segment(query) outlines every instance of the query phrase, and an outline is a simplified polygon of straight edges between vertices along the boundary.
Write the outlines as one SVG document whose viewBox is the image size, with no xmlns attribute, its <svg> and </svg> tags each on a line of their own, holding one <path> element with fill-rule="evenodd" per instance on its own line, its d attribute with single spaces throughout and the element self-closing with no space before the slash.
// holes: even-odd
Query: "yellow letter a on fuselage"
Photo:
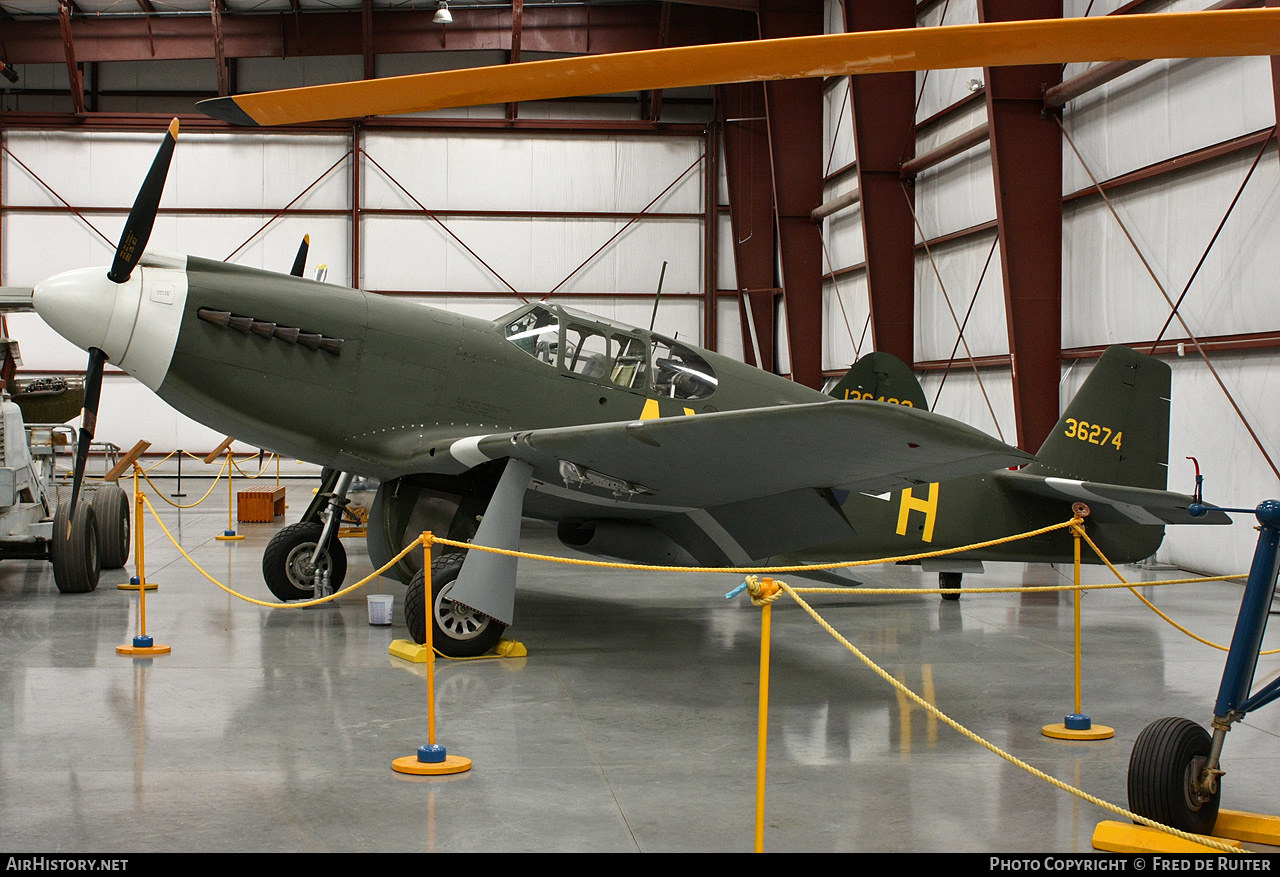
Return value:
<svg viewBox="0 0 1280 877">
<path fill-rule="evenodd" d="M 897 535 L 906 535 L 910 513 L 914 511 L 924 512 L 925 520 L 922 535 L 923 542 L 931 542 L 933 537 L 939 494 L 939 483 L 935 482 L 929 485 L 928 498 L 923 500 L 915 497 L 911 489 L 903 490 L 896 530 Z"/>
</svg>

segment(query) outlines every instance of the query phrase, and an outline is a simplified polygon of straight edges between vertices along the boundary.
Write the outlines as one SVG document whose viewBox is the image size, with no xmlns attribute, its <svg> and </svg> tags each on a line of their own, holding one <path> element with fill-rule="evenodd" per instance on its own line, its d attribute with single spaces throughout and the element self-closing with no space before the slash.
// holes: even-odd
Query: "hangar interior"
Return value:
<svg viewBox="0 0 1280 877">
<path fill-rule="evenodd" d="M 1277 381 L 1280 172 L 1275 136 L 1280 70 L 1269 57 L 970 68 L 693 87 L 493 105 L 268 129 L 239 129 L 195 112 L 196 99 L 567 56 L 807 34 L 1205 9 L 1205 0 L 825 0 L 470 2 L 407 2 L 385 0 L 0 0 L 0 58 L 18 78 L 0 87 L 0 285 L 25 288 L 61 271 L 109 263 L 140 182 L 171 116 L 183 125 L 148 248 L 284 272 L 309 234 L 308 277 L 325 265 L 326 281 L 491 320 L 537 298 L 644 327 L 820 389 L 871 350 L 895 353 L 917 374 L 931 409 L 1034 453 L 1110 344 L 1152 353 L 1172 368 L 1168 488 L 1189 494 L 1202 471 L 1206 501 L 1249 509 L 1277 491 Z M 386 656 L 393 629 L 368 626 L 364 594 L 293 613 L 246 604 L 215 589 L 147 520 L 145 562 L 158 585 L 146 616 L 175 652 L 144 663 L 115 655 L 139 621 L 138 593 L 116 590 L 129 571 L 107 571 L 93 595 L 58 595 L 48 563 L 8 562 L 0 569 L 0 674 L 7 704 L 0 741 L 0 835 L 31 851 L 735 851 L 751 849 L 759 611 L 721 595 L 737 582 L 704 572 L 687 579 L 520 564 L 516 637 L 528 658 L 444 664 L 437 692 L 442 732 L 477 768 L 450 779 L 402 779 L 388 763 L 425 741 L 422 668 Z M 766 850 L 1084 852 L 1105 811 L 1031 777 L 936 721 L 838 647 L 794 605 L 776 611 Z M 1056 778 L 1124 807 L 1126 765 L 1137 732 L 1162 715 L 1209 719 L 1223 654 L 1186 637 L 1122 590 L 1084 601 L 1084 705 L 1117 736 L 1094 743 L 1052 741 L 1039 728 L 1073 710 L 1071 594 L 820 597 L 826 618 L 895 677 L 965 725 Z M 174 492 L 172 451 L 213 451 L 224 435 L 177 412 L 122 369 L 107 365 L 95 438 L 126 448 L 145 438 L 159 495 Z M 226 511 L 214 500 L 191 510 L 155 506 L 194 560 L 234 590 L 270 602 L 259 564 L 276 525 L 243 525 L 244 542 L 214 541 Z M 1245 518 L 1228 527 L 1170 526 L 1155 556 L 1123 573 L 1133 581 L 1246 572 L 1257 536 Z M 1228 736 L 1224 807 L 1266 813 L 1280 726 L 1267 711 L 1251 714 Z M 1241 586 L 1139 589 L 1173 618 L 1215 644 L 1229 642 Z M 22 345 L 18 378 L 83 374 L 85 353 L 29 312 L 6 315 L 8 334 Z M 991 563 L 965 586 L 1071 583 L 1063 565 Z M 280 460 L 291 516 L 307 506 L 320 466 Z M 911 566 L 857 570 L 864 586 L 935 588 L 934 576 Z M 577 557 L 544 525 L 525 522 L 525 550 Z M 358 540 L 349 540 L 350 583 L 375 569 Z M 203 494 L 215 470 L 189 462 L 187 494 Z M 1258 684 L 1276 676 L 1274 658 L 1261 659 Z M 1087 567 L 1088 582 L 1112 581 L 1103 567 Z M 1226 0 L 1215 9 L 1275 5 Z"/>
</svg>

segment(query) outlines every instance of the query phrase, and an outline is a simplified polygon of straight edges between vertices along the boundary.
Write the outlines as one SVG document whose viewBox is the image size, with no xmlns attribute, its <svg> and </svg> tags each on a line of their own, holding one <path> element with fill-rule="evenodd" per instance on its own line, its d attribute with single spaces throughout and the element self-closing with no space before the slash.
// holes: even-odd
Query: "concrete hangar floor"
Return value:
<svg viewBox="0 0 1280 877">
<path fill-rule="evenodd" d="M 172 654 L 141 661 L 115 654 L 137 631 L 138 594 L 117 589 L 133 569 L 108 571 L 93 594 L 59 595 L 48 563 L 9 561 L 0 570 L 0 834 L 9 851 L 84 853 L 175 851 L 751 851 L 753 842 L 760 613 L 745 597 L 723 598 L 738 581 L 726 575 L 663 576 L 521 562 L 514 637 L 528 646 L 528 658 L 437 664 L 437 741 L 475 764 L 469 773 L 436 779 L 393 773 L 390 763 L 428 741 L 425 669 L 388 656 L 391 639 L 405 637 L 400 584 L 381 586 L 397 598 L 393 627 L 370 626 L 364 591 L 312 610 L 271 610 L 230 597 L 192 569 L 150 520 L 146 533 L 147 629 Z M 1096 823 L 1115 817 L 1016 768 L 914 707 L 784 598 L 774 609 L 765 851 L 1087 852 Z M 1148 722 L 1173 714 L 1208 724 L 1224 655 L 1184 636 L 1123 590 L 1095 592 L 1084 600 L 1084 711 L 1117 731 L 1112 740 L 1081 743 L 1049 739 L 1039 729 L 1074 711 L 1071 595 L 872 596 L 853 591 L 812 600 L 829 622 L 893 675 L 969 728 L 1049 774 L 1126 807 L 1126 768 L 1135 737 Z M 154 500 L 169 527 L 207 572 L 248 596 L 271 601 L 259 568 L 269 536 L 305 509 L 314 482 L 287 481 L 290 512 L 274 524 L 238 524 L 243 542 L 216 542 L 226 523 L 225 500 L 180 512 Z M 1231 730 L 1225 752 L 1224 808 L 1273 813 L 1280 774 L 1280 710 L 1262 709 Z M 1242 588 L 1237 583 L 1141 589 L 1170 615 L 1214 642 L 1228 643 Z M 989 563 L 987 576 L 966 578 L 970 586 L 1069 583 L 1070 569 Z M 906 567 L 872 567 L 858 572 L 868 586 L 933 587 L 937 578 Z M 526 549 L 568 555 L 548 528 L 526 524 Z M 347 540 L 350 584 L 372 571 L 362 540 Z M 1257 683 L 1275 676 L 1280 659 L 1263 657 Z M 1171 573 L 1128 569 L 1134 580 L 1153 580 Z M 1087 567 L 1086 582 L 1106 582 L 1105 570 Z M 183 480 L 188 497 L 204 491 L 194 479 Z"/>
</svg>

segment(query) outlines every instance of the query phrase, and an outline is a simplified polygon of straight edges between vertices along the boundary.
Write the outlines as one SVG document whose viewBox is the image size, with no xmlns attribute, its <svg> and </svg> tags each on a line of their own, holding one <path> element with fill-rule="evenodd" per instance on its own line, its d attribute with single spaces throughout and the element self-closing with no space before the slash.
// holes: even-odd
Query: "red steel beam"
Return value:
<svg viewBox="0 0 1280 877">
<path fill-rule="evenodd" d="M 69 0 L 61 0 L 58 19 L 59 33 L 62 44 L 62 56 L 66 64 L 70 90 L 74 112 L 78 115 L 85 113 L 83 81 L 78 68 L 74 42 L 71 27 L 71 10 Z"/>
<path fill-rule="evenodd" d="M 851 97 L 870 312 L 875 350 L 889 352 L 910 363 L 914 358 L 914 311 L 915 295 L 914 228 L 910 202 L 904 198 L 900 181 L 901 165 L 913 156 L 915 140 L 914 108 L 915 96 L 915 73 L 889 73 L 850 77 Z M 915 0 L 888 0 L 875 4 L 844 0 L 845 27 L 847 32 L 914 27 L 917 21 Z"/>
<path fill-rule="evenodd" d="M 778 250 L 792 380 L 817 389 L 821 384 L 822 344 L 822 245 L 820 228 L 811 221 L 811 213 L 822 201 L 823 154 L 822 145 L 822 86 L 818 78 L 766 82 L 765 89 L 771 151 Z M 761 0 L 761 38 L 768 39 L 823 33 L 823 4 L 817 0 Z"/>
<path fill-rule="evenodd" d="M 523 10 L 521 41 L 522 51 L 591 54 L 658 48 L 662 12 L 658 3 L 592 5 L 586 4 L 539 6 Z M 293 11 L 269 14 L 248 14 L 224 11 L 221 19 L 228 58 L 363 55 L 363 9 L 348 11 Z M 213 24 L 208 16 L 85 16 L 74 19 L 80 61 L 104 61 L 212 58 Z M 440 26 L 432 23 L 434 9 L 372 10 L 373 54 L 426 52 L 444 49 Z M 691 8 L 679 3 L 672 8 L 668 46 L 692 45 L 729 41 L 753 17 L 734 9 Z M 9 63 L 60 63 L 65 56 L 58 21 L 24 18 L 5 21 L 5 46 Z M 448 28 L 448 51 L 510 50 L 513 25 L 511 10 L 485 10 L 485 14 L 459 14 Z"/>
<path fill-rule="evenodd" d="M 216 66 L 218 89 L 219 96 L 225 96 L 231 93 L 229 69 L 229 63 L 226 55 L 222 22 L 223 4 L 222 0 L 211 0 L 210 7 L 213 36 L 214 57 Z"/>
<path fill-rule="evenodd" d="M 775 298 L 779 291 L 775 279 L 775 243 L 774 202 L 768 130 L 766 122 L 764 88 L 759 82 L 718 86 L 718 123 L 722 132 L 737 289 L 740 295 L 740 315 L 745 361 L 771 372 L 775 370 Z"/>
<path fill-rule="evenodd" d="M 1042 116 L 1044 90 L 1061 81 L 1062 65 L 1050 64 L 984 69 L 1008 335 L 1013 364 L 1012 375 L 1015 418 L 1019 448 L 1035 452 L 1059 419 L 1058 385 L 1060 377 L 1062 221 L 1062 138 L 1056 120 Z M 1062 0 L 978 0 L 979 17 L 982 22 L 1062 17 Z"/>
</svg>

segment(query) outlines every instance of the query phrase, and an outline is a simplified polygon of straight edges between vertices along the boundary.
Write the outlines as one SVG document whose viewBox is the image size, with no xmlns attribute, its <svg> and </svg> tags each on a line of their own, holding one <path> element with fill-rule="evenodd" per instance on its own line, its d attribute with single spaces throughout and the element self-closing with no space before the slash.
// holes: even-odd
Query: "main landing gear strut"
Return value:
<svg viewBox="0 0 1280 877">
<path fill-rule="evenodd" d="M 336 534 L 348 501 L 346 496 L 354 477 L 351 473 L 327 473 L 316 498 L 300 523 L 285 527 L 271 539 L 263 556 L 262 567 L 264 580 L 273 594 L 282 601 L 314 599 L 329 595 L 340 589 L 346 573 L 347 563 L 345 549 Z"/>
<path fill-rule="evenodd" d="M 1138 814 L 1194 834 L 1211 834 L 1217 820 L 1221 790 L 1220 758 L 1228 729 L 1248 713 L 1280 698 L 1280 680 L 1274 680 L 1254 694 L 1249 695 L 1280 565 L 1280 501 L 1266 500 L 1254 509 L 1222 509 L 1233 512 L 1253 512 L 1260 524 L 1260 532 L 1214 710 L 1211 735 L 1196 722 L 1171 716 L 1150 724 L 1139 735 L 1131 756 L 1128 778 L 1129 807 Z M 1197 517 L 1197 503 L 1188 510 Z"/>
</svg>

